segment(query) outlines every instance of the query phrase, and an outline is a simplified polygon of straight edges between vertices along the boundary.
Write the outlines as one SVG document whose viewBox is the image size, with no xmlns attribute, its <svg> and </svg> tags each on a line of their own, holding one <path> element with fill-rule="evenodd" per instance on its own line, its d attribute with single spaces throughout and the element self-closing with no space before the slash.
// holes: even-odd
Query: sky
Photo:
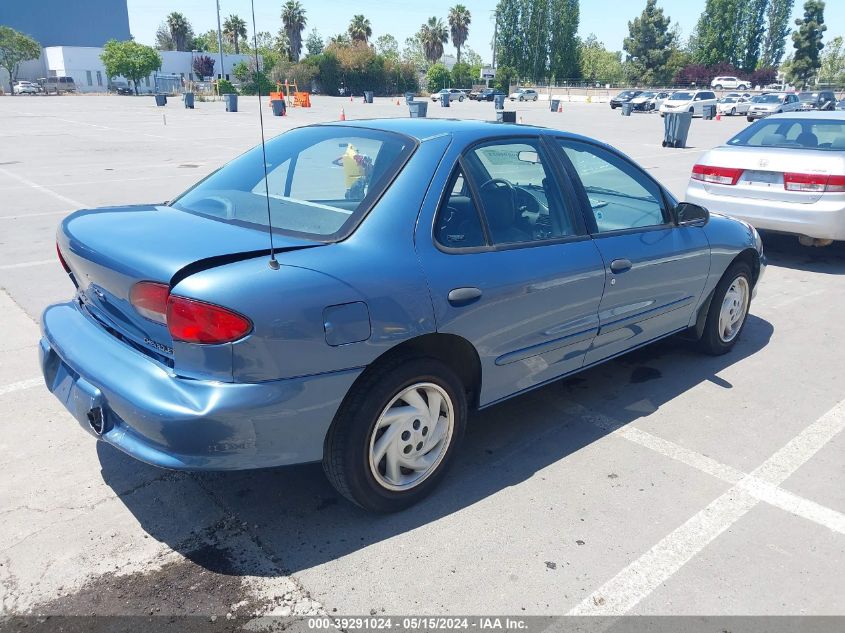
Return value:
<svg viewBox="0 0 845 633">
<path fill-rule="evenodd" d="M 494 28 L 493 13 L 496 0 L 357 0 L 347 3 L 336 0 L 300 0 L 306 11 L 307 23 L 305 35 L 315 26 L 324 38 L 345 31 L 353 14 L 362 13 L 371 21 L 374 39 L 389 32 L 399 41 L 401 51 L 406 37 L 413 35 L 430 16 L 435 15 L 446 21 L 449 8 L 460 1 L 471 11 L 472 21 L 467 44 L 487 62 L 491 60 L 491 42 Z M 186 15 L 198 34 L 216 28 L 216 0 L 128 0 L 130 29 L 136 40 L 148 44 L 154 44 L 156 28 L 170 11 L 179 11 Z M 579 33 L 583 38 L 593 32 L 610 50 L 621 50 L 623 38 L 628 34 L 627 23 L 645 8 L 645 0 L 632 2 L 623 0 L 582 0 L 580 6 L 581 17 Z M 671 19 L 679 24 L 683 39 L 689 36 L 705 4 L 705 0 L 662 0 L 657 3 Z M 281 0 L 255 0 L 257 30 L 275 34 L 281 25 Z M 824 19 L 828 27 L 824 41 L 845 33 L 845 0 L 827 0 Z M 250 36 L 252 32 L 250 0 L 219 0 L 222 19 L 233 12 L 247 21 Z M 796 0 L 793 19 L 803 15 L 803 1 Z M 788 41 L 787 52 L 792 48 Z M 453 52 L 450 45 L 446 52 Z"/>
</svg>

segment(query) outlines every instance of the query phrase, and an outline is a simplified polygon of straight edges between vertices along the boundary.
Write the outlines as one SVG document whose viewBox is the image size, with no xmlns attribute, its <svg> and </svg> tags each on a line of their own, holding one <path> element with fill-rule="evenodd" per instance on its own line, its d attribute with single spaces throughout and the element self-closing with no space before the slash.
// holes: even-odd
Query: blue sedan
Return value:
<svg viewBox="0 0 845 633">
<path fill-rule="evenodd" d="M 453 460 L 470 410 L 482 409 L 678 332 L 695 338 L 706 353 L 723 354 L 737 343 L 765 265 L 760 238 L 750 225 L 677 200 L 648 173 L 614 148 L 581 136 L 529 126 L 453 120 L 395 119 L 313 125 L 286 133 L 242 155 L 167 204 L 83 210 L 66 217 L 57 233 L 58 258 L 76 289 L 73 300 L 46 308 L 39 354 L 47 386 L 92 435 L 145 462 L 167 468 L 189 470 L 233 470 L 322 461 L 327 477 L 342 495 L 368 509 L 384 512 L 405 508 L 431 492 Z"/>
</svg>

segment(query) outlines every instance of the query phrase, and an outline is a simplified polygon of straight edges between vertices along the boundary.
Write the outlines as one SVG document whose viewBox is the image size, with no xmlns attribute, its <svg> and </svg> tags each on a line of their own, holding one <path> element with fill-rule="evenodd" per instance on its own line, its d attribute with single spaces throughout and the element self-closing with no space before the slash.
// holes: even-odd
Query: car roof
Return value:
<svg viewBox="0 0 845 633">
<path fill-rule="evenodd" d="M 802 111 L 782 113 L 769 116 L 767 119 L 803 119 L 822 120 L 845 121 L 845 111 L 814 111 Z"/>
</svg>

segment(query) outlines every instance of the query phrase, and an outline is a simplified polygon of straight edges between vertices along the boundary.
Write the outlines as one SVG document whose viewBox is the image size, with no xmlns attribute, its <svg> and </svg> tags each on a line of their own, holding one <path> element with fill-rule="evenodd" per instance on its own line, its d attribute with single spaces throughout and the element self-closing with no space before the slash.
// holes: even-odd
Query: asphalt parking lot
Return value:
<svg viewBox="0 0 845 633">
<path fill-rule="evenodd" d="M 742 339 L 732 353 L 716 358 L 701 356 L 684 340 L 667 340 L 475 415 L 455 467 L 435 494 L 409 511 L 390 516 L 366 515 L 337 496 L 317 465 L 249 472 L 198 475 L 159 470 L 135 461 L 86 435 L 41 382 L 36 353 L 39 314 L 48 303 L 69 299 L 73 289 L 56 260 L 53 237 L 60 218 L 77 208 L 165 201 L 260 140 L 256 98 L 240 98 L 239 113 L 226 113 L 221 102 L 202 102 L 187 111 L 177 99 L 158 109 L 149 97 L 2 97 L 0 103 L 0 467 L 0 614 L 271 614 L 845 615 L 845 361 L 845 246 L 808 250 L 787 237 L 764 236 L 769 265 Z M 631 155 L 681 198 L 695 158 L 748 125 L 742 117 L 693 122 L 687 149 L 662 149 L 662 120 L 652 113 L 624 117 L 604 104 L 564 104 L 562 113 L 551 113 L 544 102 L 515 107 L 523 122 L 560 128 L 605 140 Z M 263 119 L 268 137 L 295 126 L 345 117 L 408 116 L 404 102 L 314 97 L 314 107 Z M 429 103 L 429 115 L 495 119 L 492 103 L 464 102 L 445 108 Z"/>
</svg>

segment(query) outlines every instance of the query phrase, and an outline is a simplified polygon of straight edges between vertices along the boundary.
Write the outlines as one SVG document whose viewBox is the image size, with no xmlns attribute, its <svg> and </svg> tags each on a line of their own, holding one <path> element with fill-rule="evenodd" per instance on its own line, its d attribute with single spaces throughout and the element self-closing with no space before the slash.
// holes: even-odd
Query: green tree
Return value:
<svg viewBox="0 0 845 633">
<path fill-rule="evenodd" d="M 9 76 L 10 95 L 14 94 L 13 85 L 17 77 L 20 64 L 25 61 L 38 58 L 41 54 L 40 44 L 34 39 L 7 26 L 0 26 L 0 67 L 6 70 Z"/>
<path fill-rule="evenodd" d="M 189 46 L 192 44 L 194 36 L 192 27 L 186 17 L 181 12 L 172 12 L 167 16 L 165 21 L 173 43 L 175 51 L 185 51 L 190 50 Z"/>
<path fill-rule="evenodd" d="M 590 34 L 587 38 L 580 43 L 580 51 L 579 55 L 581 78 L 592 83 L 610 84 L 622 82 L 624 75 L 621 59 L 621 52 L 615 52 L 607 50 L 602 42 L 598 41 L 594 34 Z"/>
<path fill-rule="evenodd" d="M 795 0 L 769 0 L 766 16 L 766 34 L 763 42 L 761 59 L 759 65 L 763 67 L 776 67 L 780 62 L 785 50 L 786 39 L 790 31 L 789 20 Z"/>
<path fill-rule="evenodd" d="M 581 76 L 580 49 L 580 40 L 577 35 L 580 19 L 580 9 L 578 0 L 550 0 L 551 29 L 549 47 L 549 57 L 550 73 L 557 81 L 576 79 Z"/>
<path fill-rule="evenodd" d="M 404 47 L 401 55 L 403 63 L 412 64 L 417 70 L 417 72 L 425 72 L 431 64 L 426 58 L 419 35 L 419 34 L 406 38 Z"/>
<path fill-rule="evenodd" d="M 823 48 L 822 38 L 824 32 L 827 28 L 824 22 L 824 13 L 825 3 L 821 0 L 807 0 L 804 5 L 804 16 L 794 21 L 798 29 L 792 33 L 793 46 L 795 51 L 788 79 L 793 84 L 804 87 L 809 83 L 821 66 L 820 52 Z"/>
<path fill-rule="evenodd" d="M 363 14 L 358 14 L 353 16 L 348 27 L 348 32 L 350 37 L 353 42 L 362 42 L 367 43 L 372 33 L 371 23 Z"/>
<path fill-rule="evenodd" d="M 320 55 L 323 51 L 324 47 L 324 43 L 322 38 L 316 28 L 313 28 L 306 39 L 305 45 L 308 56 Z"/>
<path fill-rule="evenodd" d="M 456 49 L 457 53 L 457 63 L 461 63 L 461 50 L 468 37 L 469 27 L 471 20 L 471 14 L 467 7 L 462 4 L 458 4 L 450 9 L 447 21 L 449 25 L 452 42 Z"/>
<path fill-rule="evenodd" d="M 217 53 L 219 50 L 217 29 L 213 29 L 199 35 L 194 38 L 193 44 L 193 48 L 200 51 Z M 223 41 L 223 51 L 230 54 L 234 52 L 232 45 L 225 39 Z"/>
<path fill-rule="evenodd" d="M 821 54 L 821 65 L 819 71 L 819 82 L 828 85 L 841 86 L 845 85 L 845 48 L 843 48 L 843 36 L 837 36 L 828 42 Z"/>
<path fill-rule="evenodd" d="M 520 19 L 521 27 L 525 31 L 524 42 L 525 46 L 521 64 L 517 66 L 520 76 L 535 83 L 546 78 L 549 57 L 551 30 L 550 32 L 549 0 L 526 0 L 523 5 Z M 563 22 L 563 15 L 554 21 L 557 26 Z"/>
<path fill-rule="evenodd" d="M 505 66 L 511 69 L 517 69 L 524 61 L 524 42 L 525 34 L 521 26 L 521 10 L 522 0 L 499 0 L 496 10 L 498 29 L 496 43 L 496 50 L 497 54 L 496 65 L 500 67 Z"/>
<path fill-rule="evenodd" d="M 430 67 L 426 73 L 426 83 L 428 92 L 435 93 L 444 88 L 448 87 L 451 81 L 451 75 L 448 69 L 441 63 L 435 63 Z"/>
<path fill-rule="evenodd" d="M 739 64 L 742 56 L 741 45 L 743 26 L 742 18 L 744 13 L 744 4 L 749 0 L 706 0 L 705 8 L 696 25 L 693 40 L 693 58 L 696 63 L 706 65 L 713 65 L 721 63 L 728 63 L 735 66 Z"/>
<path fill-rule="evenodd" d="M 472 67 L 477 67 L 480 69 L 483 64 L 482 56 L 468 46 L 463 50 L 463 61 Z"/>
<path fill-rule="evenodd" d="M 285 32 L 288 40 L 288 53 L 290 61 L 298 61 L 302 50 L 302 34 L 307 23 L 306 12 L 298 0 L 287 0 L 283 6 L 281 15 Z"/>
<path fill-rule="evenodd" d="M 223 35 L 233 46 L 235 54 L 240 54 L 240 41 L 247 39 L 246 23 L 243 19 L 233 13 L 224 21 L 222 31 Z"/>
<path fill-rule="evenodd" d="M 105 44 L 100 58 L 104 65 L 108 78 L 111 79 L 117 76 L 121 76 L 133 82 L 135 92 L 137 96 L 139 81 L 154 71 L 161 68 L 162 60 L 158 52 L 151 47 L 136 42 L 132 40 L 120 41 L 112 39 Z"/>
<path fill-rule="evenodd" d="M 761 55 L 761 48 L 765 31 L 765 23 L 766 11 L 769 0 L 746 0 L 741 6 L 742 10 L 740 18 L 741 24 L 739 38 L 739 66 L 748 74 L 752 72 L 757 68 Z"/>
<path fill-rule="evenodd" d="M 399 61 L 400 57 L 399 52 L 399 47 L 398 42 L 394 36 L 390 34 L 386 34 L 377 38 L 375 46 L 378 52 L 387 59 L 394 61 Z"/>
<path fill-rule="evenodd" d="M 448 32 L 441 19 L 432 16 L 420 29 L 418 36 L 425 56 L 428 61 L 434 63 L 438 61 L 443 55 L 444 51 L 444 44 L 448 42 L 449 37 Z"/>
<path fill-rule="evenodd" d="M 470 88 L 476 75 L 473 74 L 473 69 L 468 64 L 461 62 L 454 65 L 451 71 L 451 85 L 460 88 Z"/>
<path fill-rule="evenodd" d="M 628 22 L 629 36 L 624 39 L 623 46 L 627 54 L 626 63 L 630 75 L 641 83 L 654 85 L 668 83 L 672 76 L 669 64 L 675 45 L 675 34 L 670 28 L 671 19 L 664 15 L 663 9 L 656 6 L 656 0 L 647 0 L 645 8 L 640 16 Z"/>
<path fill-rule="evenodd" d="M 499 65 L 496 70 L 496 76 L 492 86 L 506 93 L 510 93 L 510 86 L 517 78 L 517 71 L 512 67 L 504 65 Z"/>
</svg>

